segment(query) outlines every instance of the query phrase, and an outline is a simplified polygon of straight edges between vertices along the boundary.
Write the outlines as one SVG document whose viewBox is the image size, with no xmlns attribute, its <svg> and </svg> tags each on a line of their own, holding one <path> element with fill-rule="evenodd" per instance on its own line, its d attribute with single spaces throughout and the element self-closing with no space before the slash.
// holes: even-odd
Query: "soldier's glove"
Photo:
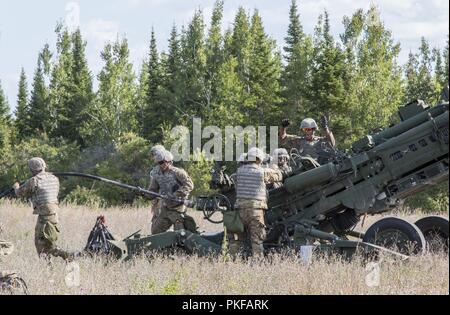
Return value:
<svg viewBox="0 0 450 315">
<path fill-rule="evenodd" d="M 328 122 L 329 124 L 327 117 L 324 115 L 323 115 L 320 120 L 321 127 L 326 130 L 327 128 L 328 130 Z"/>
<path fill-rule="evenodd" d="M 281 125 L 283 128 L 287 128 L 290 124 L 290 123 L 289 119 L 283 119 Z"/>
</svg>

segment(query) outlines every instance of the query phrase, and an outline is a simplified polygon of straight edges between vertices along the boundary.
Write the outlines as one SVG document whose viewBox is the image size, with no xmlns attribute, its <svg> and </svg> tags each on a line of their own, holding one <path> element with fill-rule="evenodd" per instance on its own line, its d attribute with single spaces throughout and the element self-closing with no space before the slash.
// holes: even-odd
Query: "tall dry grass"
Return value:
<svg viewBox="0 0 450 315">
<path fill-rule="evenodd" d="M 0 206 L 0 220 L 3 230 L 0 238 L 14 242 L 15 252 L 0 263 L 0 269 L 15 270 L 26 280 L 31 294 L 229 294 L 249 294 L 253 295 L 280 294 L 449 294 L 449 260 L 447 254 L 429 254 L 403 262 L 386 259 L 379 264 L 380 272 L 379 285 L 368 286 L 366 280 L 371 272 L 362 260 L 356 258 L 350 262 L 341 260 L 340 257 L 326 258 L 315 257 L 310 265 L 301 264 L 296 257 L 275 256 L 263 261 L 227 261 L 220 257 L 214 258 L 202 258 L 180 254 L 175 257 L 163 257 L 159 255 L 150 259 L 143 257 L 138 257 L 129 262 L 110 262 L 100 258 L 92 259 L 84 258 L 77 261 L 79 268 L 79 286 L 67 285 L 66 279 L 73 271 L 72 267 L 61 260 L 54 260 L 52 266 L 37 257 L 34 247 L 34 228 L 36 217 L 32 215 L 31 206 L 16 203 L 2 202 Z M 150 212 L 145 209 L 89 209 L 85 207 L 63 206 L 60 212 L 61 237 L 60 246 L 70 249 L 82 249 L 98 215 L 105 214 L 109 228 L 117 236 L 125 237 L 138 230 L 148 234 L 150 226 Z M 202 220 L 201 213 L 194 213 L 202 231 L 213 231 L 222 228 Z M 418 218 L 419 214 L 398 214 L 412 221 Z M 380 217 L 368 217 L 363 230 Z"/>
</svg>

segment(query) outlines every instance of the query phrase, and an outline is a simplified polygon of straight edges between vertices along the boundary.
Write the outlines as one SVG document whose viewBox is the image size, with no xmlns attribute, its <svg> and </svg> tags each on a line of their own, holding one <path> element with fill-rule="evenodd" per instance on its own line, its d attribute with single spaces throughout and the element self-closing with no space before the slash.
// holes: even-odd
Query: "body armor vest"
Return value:
<svg viewBox="0 0 450 315">
<path fill-rule="evenodd" d="M 173 196 L 174 190 L 175 192 L 178 188 L 175 187 L 179 185 L 176 176 L 175 172 L 172 170 L 169 171 L 164 173 L 159 169 L 151 173 L 152 178 L 158 183 L 159 187 L 159 192 L 160 194 L 164 194 L 169 196 Z"/>
<path fill-rule="evenodd" d="M 250 199 L 263 201 L 267 201 L 267 194 L 266 185 L 264 179 L 264 169 L 254 164 L 249 165 L 244 165 L 239 168 L 236 175 L 236 197 L 239 199 Z"/>
<path fill-rule="evenodd" d="M 58 178 L 52 174 L 46 173 L 41 173 L 35 176 L 36 180 L 36 184 L 35 191 L 31 199 L 34 208 L 38 208 L 44 205 L 49 204 L 58 204 L 59 182 Z"/>
</svg>

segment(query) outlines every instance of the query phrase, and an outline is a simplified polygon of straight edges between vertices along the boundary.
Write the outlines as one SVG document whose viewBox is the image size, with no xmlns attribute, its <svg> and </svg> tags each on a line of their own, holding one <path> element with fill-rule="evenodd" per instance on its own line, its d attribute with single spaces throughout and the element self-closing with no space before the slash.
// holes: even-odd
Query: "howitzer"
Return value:
<svg viewBox="0 0 450 315">
<path fill-rule="evenodd" d="M 265 218 L 268 229 L 268 236 L 264 244 L 266 249 L 275 247 L 308 245 L 320 241 L 320 249 L 335 249 L 352 253 L 357 247 L 379 245 L 397 248 L 401 253 L 419 253 L 426 249 L 426 241 L 432 244 L 439 238 L 441 245 L 448 249 L 449 229 L 448 219 L 437 217 L 428 217 L 420 220 L 413 224 L 397 218 L 384 218 L 369 228 L 366 233 L 358 233 L 353 230 L 362 216 L 382 213 L 396 208 L 408 197 L 448 179 L 449 149 L 449 126 L 448 101 L 433 107 L 428 107 L 421 101 L 414 101 L 399 109 L 400 123 L 374 134 L 368 135 L 353 144 L 351 154 L 339 153 L 331 162 L 320 166 L 309 164 L 307 168 L 297 168 L 284 182 L 282 187 L 269 192 L 268 207 Z M 349 237 L 355 237 L 363 241 L 348 241 Z"/>
</svg>

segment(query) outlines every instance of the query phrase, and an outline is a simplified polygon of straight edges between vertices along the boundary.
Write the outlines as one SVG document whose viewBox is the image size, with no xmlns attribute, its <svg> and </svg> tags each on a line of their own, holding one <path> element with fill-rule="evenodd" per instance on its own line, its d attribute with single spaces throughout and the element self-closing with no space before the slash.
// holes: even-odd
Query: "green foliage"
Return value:
<svg viewBox="0 0 450 315">
<path fill-rule="evenodd" d="M 177 272 L 174 278 L 171 279 L 162 289 L 161 294 L 164 295 L 178 295 L 180 292 L 180 281 L 182 276 L 182 272 Z"/>
<path fill-rule="evenodd" d="M 405 205 L 412 209 L 420 209 L 425 212 L 436 213 L 448 213 L 449 207 L 449 185 L 448 181 L 434 187 L 432 187 L 421 193 L 415 196 L 409 197 L 406 201 Z"/>
<path fill-rule="evenodd" d="M 104 202 L 100 196 L 94 191 L 84 187 L 78 186 L 73 190 L 64 198 L 64 202 L 71 204 L 85 205 L 92 208 L 98 208 L 104 206 Z"/>
<path fill-rule="evenodd" d="M 15 125 L 17 129 L 19 139 L 23 139 L 31 135 L 31 131 L 29 129 L 29 123 L 30 119 L 29 115 L 28 92 L 27 86 L 26 75 L 24 69 L 22 68 L 19 81 L 17 105 L 15 114 L 16 116 Z"/>
<path fill-rule="evenodd" d="M 1 85 L 1 80 L 0 82 L 0 119 L 7 120 L 9 121 L 11 117 L 10 116 L 10 110 L 8 102 L 4 94 L 4 92 Z"/>
<path fill-rule="evenodd" d="M 101 55 L 105 65 L 98 76 L 99 84 L 99 90 L 97 94 L 97 98 L 92 107 L 88 112 L 89 120 L 85 122 L 83 130 L 83 135 L 89 139 L 89 143 L 94 144 L 100 143 L 103 144 L 112 143 L 117 144 L 119 138 L 129 131 L 137 130 L 135 97 L 136 93 L 135 76 L 132 65 L 129 61 L 129 49 L 127 39 L 118 40 L 115 43 L 106 45 Z"/>
<path fill-rule="evenodd" d="M 200 154 L 196 154 L 198 161 L 194 161 L 194 157 L 188 162 L 184 162 L 182 166 L 190 176 L 194 183 L 194 189 L 191 195 L 194 196 L 203 196 L 211 194 L 213 192 L 210 188 L 211 175 L 211 171 L 213 167 L 213 162 L 209 161 L 205 158 L 204 154 Z"/>
<path fill-rule="evenodd" d="M 51 109 L 49 105 L 49 91 L 45 81 L 45 57 L 49 55 L 49 49 L 47 44 L 39 55 L 37 65 L 34 76 L 33 81 L 29 107 L 29 119 L 28 126 L 33 134 L 40 133 L 44 133 L 49 134 L 52 129 L 53 124 L 52 119 Z"/>
<path fill-rule="evenodd" d="M 30 158 L 37 157 L 41 157 L 46 161 L 49 171 L 65 171 L 70 170 L 73 163 L 79 154 L 79 147 L 73 144 L 68 144 L 66 141 L 58 139 L 49 139 L 46 135 L 42 135 L 38 138 L 32 138 L 24 140 L 20 144 L 16 144 L 6 160 L 2 158 L 0 165 L 0 174 L 3 174 L 0 178 L 0 187 L 5 187 L 10 186 L 16 181 L 22 181 L 30 177 L 31 175 L 28 169 L 27 162 Z"/>
</svg>

